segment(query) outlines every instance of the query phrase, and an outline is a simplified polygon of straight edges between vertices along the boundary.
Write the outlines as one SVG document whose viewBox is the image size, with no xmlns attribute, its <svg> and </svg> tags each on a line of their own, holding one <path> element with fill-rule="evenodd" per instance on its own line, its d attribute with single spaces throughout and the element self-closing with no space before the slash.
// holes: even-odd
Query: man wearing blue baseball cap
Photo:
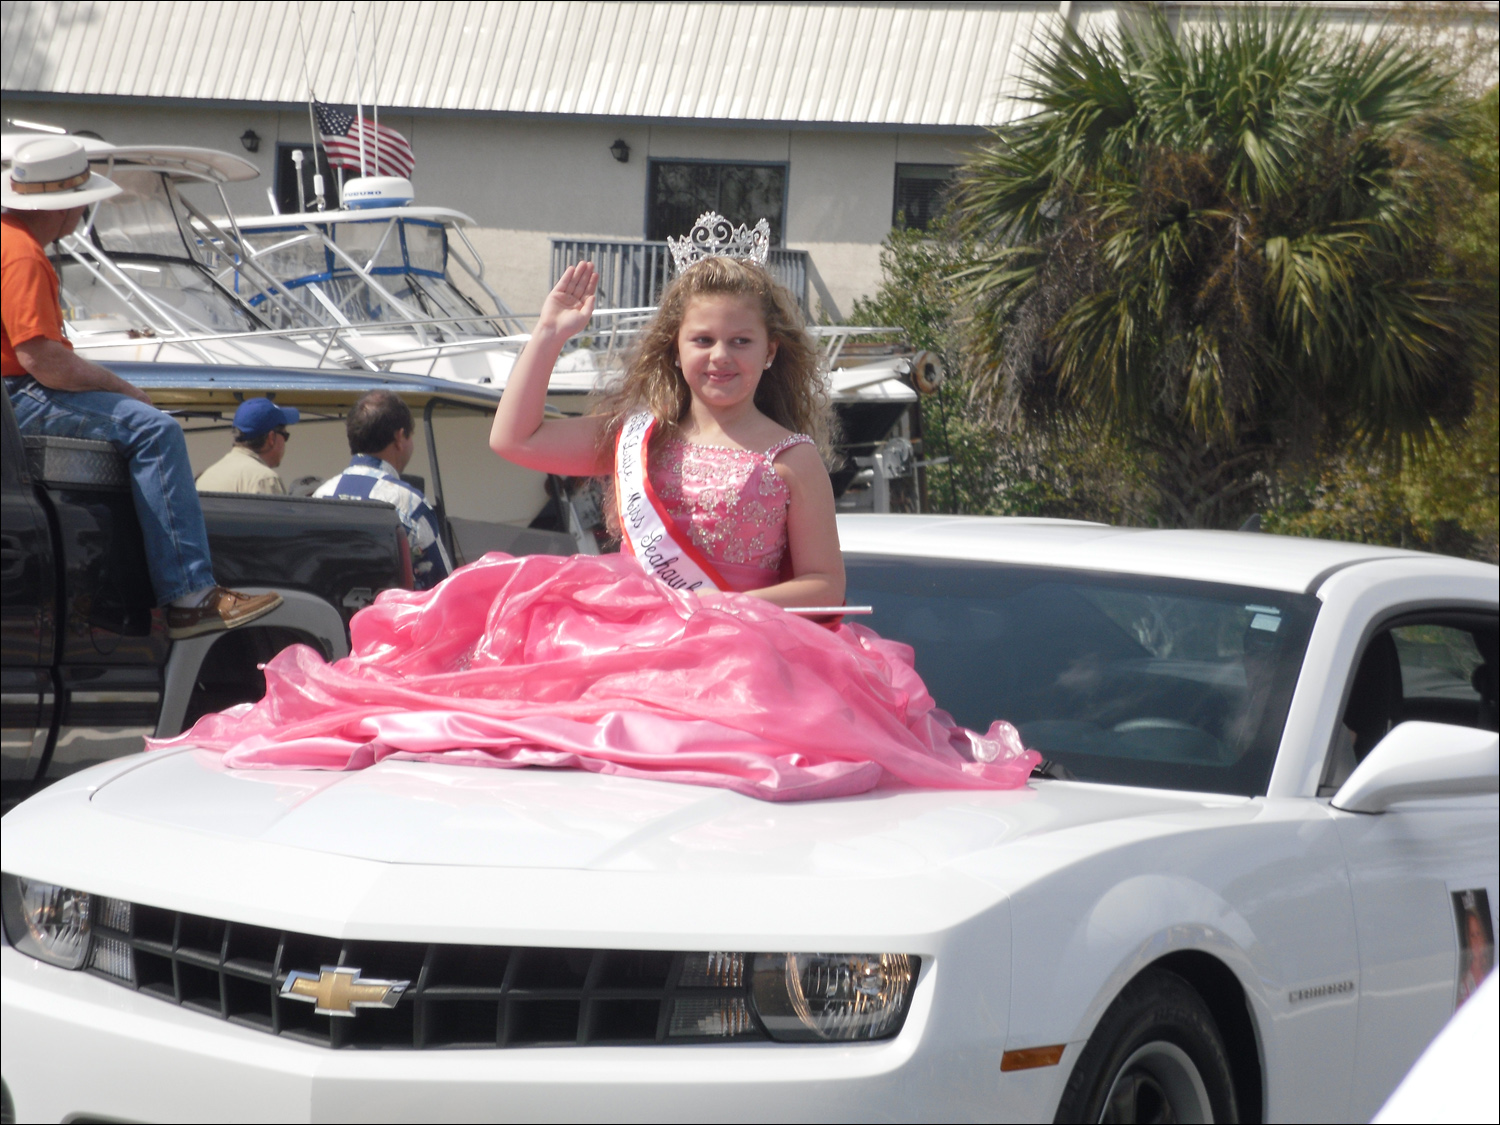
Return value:
<svg viewBox="0 0 1500 1125">
<path fill-rule="evenodd" d="M 290 435 L 287 427 L 297 423 L 301 414 L 296 408 L 279 406 L 267 398 L 249 398 L 239 406 L 233 418 L 234 438 L 230 451 L 198 476 L 196 483 L 198 492 L 226 492 L 285 495 L 287 490 L 276 469 L 282 461 Z"/>
</svg>

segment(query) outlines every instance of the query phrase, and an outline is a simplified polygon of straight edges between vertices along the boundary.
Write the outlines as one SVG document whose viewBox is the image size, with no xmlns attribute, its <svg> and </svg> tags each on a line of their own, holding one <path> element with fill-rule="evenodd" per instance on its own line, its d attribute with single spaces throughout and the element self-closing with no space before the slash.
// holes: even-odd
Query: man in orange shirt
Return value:
<svg viewBox="0 0 1500 1125">
<path fill-rule="evenodd" d="M 128 461 L 136 511 L 144 532 L 148 569 L 159 604 L 166 605 L 169 636 L 180 639 L 245 624 L 274 610 L 283 600 L 276 594 L 250 596 L 218 587 L 213 577 L 207 536 L 183 433 L 176 422 L 152 406 L 148 395 L 108 370 L 76 355 L 64 334 L 58 277 L 46 255 L 45 246 L 74 232 L 87 207 L 120 192 L 119 186 L 90 170 L 84 147 L 72 137 L 37 139 L 17 149 L 11 169 L 0 185 L 0 231 L 0 371 L 22 432 L 109 441 Z"/>
</svg>

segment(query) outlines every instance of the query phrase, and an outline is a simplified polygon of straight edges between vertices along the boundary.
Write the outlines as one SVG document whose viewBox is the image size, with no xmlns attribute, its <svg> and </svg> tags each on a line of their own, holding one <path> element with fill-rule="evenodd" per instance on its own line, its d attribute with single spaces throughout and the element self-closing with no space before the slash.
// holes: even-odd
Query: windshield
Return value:
<svg viewBox="0 0 1500 1125">
<path fill-rule="evenodd" d="M 121 193 L 101 202 L 97 209 L 92 228 L 96 242 L 107 252 L 161 255 L 187 260 L 190 254 L 179 224 L 179 215 L 164 175 L 160 172 L 119 167 L 112 174 L 113 181 L 122 188 Z"/>
<path fill-rule="evenodd" d="M 305 288 L 315 293 L 320 308 L 337 310 L 337 315 L 355 324 L 400 324 L 419 319 L 471 318 L 458 329 L 464 335 L 499 336 L 499 331 L 447 277 L 447 233 L 441 223 L 422 219 L 394 218 L 317 224 L 317 228 L 374 280 L 374 284 L 358 273 L 317 234 L 305 227 L 264 228 L 244 232 L 245 240 L 256 252 L 258 262 L 293 291 Z M 449 336 L 441 330 L 434 332 L 439 339 Z M 251 297 L 252 306 L 263 298 Z"/>
<path fill-rule="evenodd" d="M 401 324 L 415 319 L 476 318 L 458 327 L 466 335 L 496 336 L 498 332 L 489 322 L 481 319 L 479 310 L 446 279 L 416 274 L 379 274 L 378 279 L 381 287 L 410 311 L 406 316 L 384 296 L 351 272 L 342 271 L 318 283 L 322 293 L 332 301 L 346 319 L 357 324 Z"/>
<path fill-rule="evenodd" d="M 987 563 L 850 555 L 847 561 L 849 604 L 871 604 L 875 612 L 869 623 L 885 637 L 913 645 L 917 667 L 937 702 L 963 725 L 983 732 L 995 718 L 1014 722 L 1026 743 L 1082 780 L 1250 796 L 1264 794 L 1317 605 L 1312 597 L 1205 583 Z"/>
<path fill-rule="evenodd" d="M 197 266 L 184 261 L 129 259 L 115 254 L 113 263 L 149 300 L 164 310 L 137 311 L 146 301 L 131 291 L 128 282 L 106 275 L 103 281 L 76 259 L 53 260 L 60 280 L 60 296 L 65 319 L 74 333 L 181 328 L 189 332 L 218 333 L 254 331 L 260 326 L 232 296 L 222 290 Z"/>
</svg>

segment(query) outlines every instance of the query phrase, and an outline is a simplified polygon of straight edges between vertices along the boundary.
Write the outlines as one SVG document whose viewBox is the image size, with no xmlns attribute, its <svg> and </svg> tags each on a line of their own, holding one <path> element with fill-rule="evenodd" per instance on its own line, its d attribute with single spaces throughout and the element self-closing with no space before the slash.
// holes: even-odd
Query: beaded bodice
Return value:
<svg viewBox="0 0 1500 1125">
<path fill-rule="evenodd" d="M 716 563 L 753 568 L 773 576 L 780 568 L 787 544 L 786 520 L 790 497 L 789 485 L 774 471 L 775 457 L 795 445 L 814 442 L 808 435 L 793 434 L 764 452 L 696 444 L 672 437 L 651 457 L 650 474 L 652 486 L 674 520 L 688 532 L 694 544 Z"/>
</svg>

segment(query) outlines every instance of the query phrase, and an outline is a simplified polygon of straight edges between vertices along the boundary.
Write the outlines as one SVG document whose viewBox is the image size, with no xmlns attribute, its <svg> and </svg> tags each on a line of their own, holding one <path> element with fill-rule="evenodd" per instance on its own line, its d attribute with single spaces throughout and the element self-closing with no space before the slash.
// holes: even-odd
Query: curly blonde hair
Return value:
<svg viewBox="0 0 1500 1125">
<path fill-rule="evenodd" d="M 762 267 L 740 259 L 709 257 L 689 266 L 669 285 L 650 324 L 646 327 L 632 352 L 621 384 L 601 400 L 596 411 L 611 418 L 602 435 L 602 452 L 611 450 L 625 417 L 648 408 L 657 420 L 652 446 L 676 434 L 690 407 L 691 393 L 676 365 L 678 332 L 693 299 L 710 296 L 736 296 L 754 302 L 760 310 L 771 341 L 778 345 L 771 366 L 763 372 L 754 398 L 757 409 L 787 430 L 812 436 L 826 464 L 833 465 L 836 424 L 825 384 L 820 374 L 818 350 L 806 331 L 797 300 Z"/>
</svg>

